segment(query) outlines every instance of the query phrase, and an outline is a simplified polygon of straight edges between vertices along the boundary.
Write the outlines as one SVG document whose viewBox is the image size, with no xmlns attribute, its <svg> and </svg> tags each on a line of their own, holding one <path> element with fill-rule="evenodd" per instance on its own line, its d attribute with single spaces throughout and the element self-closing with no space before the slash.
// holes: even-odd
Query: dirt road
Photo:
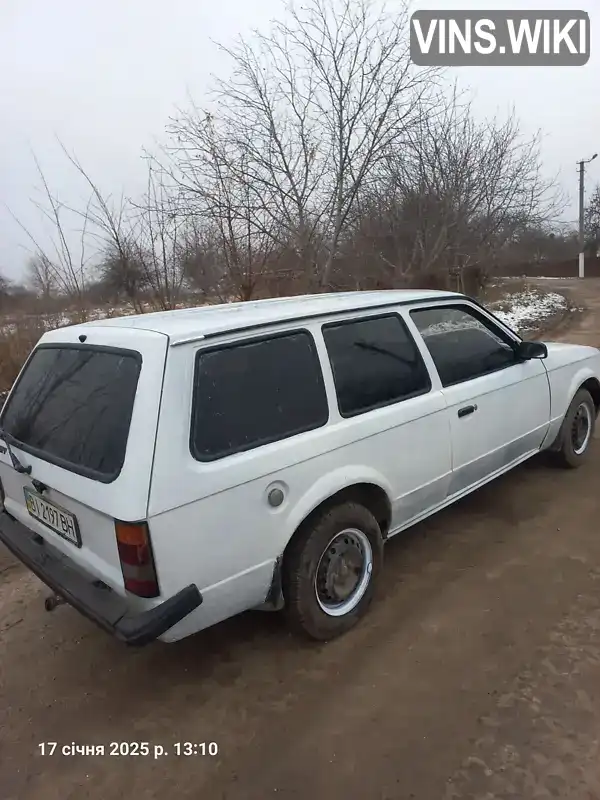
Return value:
<svg viewBox="0 0 600 800">
<path fill-rule="evenodd" d="M 600 446 L 597 442 L 590 462 L 578 472 L 562 472 L 535 459 L 390 543 L 381 593 L 368 618 L 345 638 L 324 646 L 305 645 L 287 635 L 277 615 L 248 614 L 176 645 L 127 650 L 65 606 L 47 615 L 41 602 L 47 591 L 37 580 L 0 553 L 0 797 L 24 800 L 187 798 L 298 798 L 360 800 L 520 797 L 600 798 Z M 576 303 L 588 306 L 553 338 L 600 345 L 600 282 L 588 281 L 581 287 L 574 281 L 567 285 Z M 40 742 L 108 745 L 112 742 L 148 742 L 168 751 L 162 757 L 125 756 L 40 755 Z M 217 742 L 219 755 L 175 755 L 175 742 Z"/>
</svg>

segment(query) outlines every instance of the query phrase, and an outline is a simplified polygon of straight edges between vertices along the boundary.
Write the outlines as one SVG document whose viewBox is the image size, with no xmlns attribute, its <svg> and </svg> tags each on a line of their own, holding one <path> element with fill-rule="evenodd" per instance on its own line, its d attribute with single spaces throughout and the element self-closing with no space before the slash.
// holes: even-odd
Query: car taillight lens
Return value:
<svg viewBox="0 0 600 800">
<path fill-rule="evenodd" d="M 120 562 L 126 590 L 141 597 L 151 598 L 159 595 L 159 590 L 148 527 L 146 522 L 130 523 L 115 521 L 115 529 Z"/>
</svg>

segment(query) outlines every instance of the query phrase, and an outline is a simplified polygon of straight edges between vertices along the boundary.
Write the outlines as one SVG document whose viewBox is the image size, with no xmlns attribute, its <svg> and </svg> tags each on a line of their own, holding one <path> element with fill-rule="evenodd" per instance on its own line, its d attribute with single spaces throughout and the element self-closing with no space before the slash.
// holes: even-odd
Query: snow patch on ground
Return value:
<svg viewBox="0 0 600 800">
<path fill-rule="evenodd" d="M 546 292 L 536 289 L 529 289 L 509 294 L 503 298 L 487 304 L 487 308 L 498 318 L 514 331 L 518 333 L 538 328 L 548 319 L 557 314 L 565 311 L 568 306 L 565 297 L 555 292 Z M 481 327 L 481 323 L 469 316 L 452 312 L 446 318 L 438 319 L 441 311 L 436 314 L 438 320 L 420 328 L 422 335 L 426 337 L 447 333 L 457 330 Z"/>
<path fill-rule="evenodd" d="M 544 293 L 534 290 L 527 290 L 513 294 L 504 300 L 494 302 L 488 306 L 491 311 L 508 326 L 517 332 L 538 327 L 544 320 L 567 309 L 567 302 L 565 297 L 555 292 Z"/>
</svg>

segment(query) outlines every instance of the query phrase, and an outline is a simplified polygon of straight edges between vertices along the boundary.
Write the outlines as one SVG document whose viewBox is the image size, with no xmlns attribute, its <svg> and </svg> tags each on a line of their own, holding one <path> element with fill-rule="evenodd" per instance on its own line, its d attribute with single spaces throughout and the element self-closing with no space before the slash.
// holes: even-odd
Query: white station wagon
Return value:
<svg viewBox="0 0 600 800">
<path fill-rule="evenodd" d="M 348 631 L 369 607 L 381 570 L 386 540 L 543 450 L 550 449 L 565 466 L 577 467 L 587 456 L 600 403 L 600 352 L 592 347 L 524 341 L 476 302 L 459 294 L 428 291 L 386 291 L 319 295 L 223 305 L 97 321 L 46 333 L 29 357 L 11 391 L 0 416 L 1 541 L 53 591 L 45 607 L 66 601 L 115 636 L 131 644 L 177 640 L 248 609 L 284 609 L 293 627 L 320 641 Z"/>
</svg>

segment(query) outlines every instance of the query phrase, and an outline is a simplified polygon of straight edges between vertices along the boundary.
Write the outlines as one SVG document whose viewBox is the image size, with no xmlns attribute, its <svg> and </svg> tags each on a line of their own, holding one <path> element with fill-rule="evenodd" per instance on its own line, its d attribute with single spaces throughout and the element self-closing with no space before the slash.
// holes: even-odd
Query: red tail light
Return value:
<svg viewBox="0 0 600 800">
<path fill-rule="evenodd" d="M 159 595 L 159 590 L 147 522 L 130 523 L 115 521 L 115 528 L 118 550 L 125 587 L 128 591 L 141 597 L 151 598 Z"/>
</svg>

